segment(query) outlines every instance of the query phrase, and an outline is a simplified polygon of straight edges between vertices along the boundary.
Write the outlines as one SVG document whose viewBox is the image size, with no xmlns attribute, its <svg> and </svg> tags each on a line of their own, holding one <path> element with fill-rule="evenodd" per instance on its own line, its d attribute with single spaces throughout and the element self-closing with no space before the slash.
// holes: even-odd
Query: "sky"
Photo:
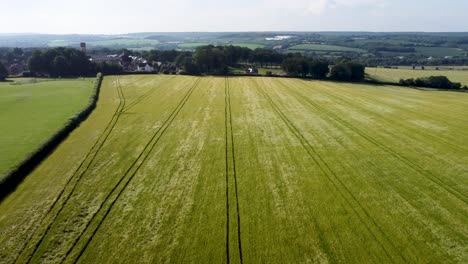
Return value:
<svg viewBox="0 0 468 264">
<path fill-rule="evenodd" d="M 422 31 L 437 32 L 448 31 L 453 32 L 468 31 L 468 22 L 466 18 L 468 7 L 468 0 L 292 0 L 237 0 L 233 1 L 209 0 L 136 0 L 131 1 L 117 0 L 0 0 L 2 11 L 0 17 L 0 33 L 99 34 L 121 34 L 135 32 L 214 32 L 257 31 Z"/>
</svg>

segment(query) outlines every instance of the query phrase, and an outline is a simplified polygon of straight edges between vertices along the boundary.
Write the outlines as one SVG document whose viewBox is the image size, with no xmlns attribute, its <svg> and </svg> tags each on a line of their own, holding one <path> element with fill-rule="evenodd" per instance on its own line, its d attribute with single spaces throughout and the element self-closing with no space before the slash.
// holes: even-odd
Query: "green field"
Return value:
<svg viewBox="0 0 468 264">
<path fill-rule="evenodd" d="M 466 120 L 468 94 L 425 91 L 393 87 L 273 78 L 157 76 L 112 76 L 104 79 L 98 107 L 87 120 L 0 205 L 0 262 L 5 263 L 110 263 L 328 263 L 468 263 L 468 124 Z"/>
<path fill-rule="evenodd" d="M 68 119 L 72 117 L 85 107 L 90 99 L 92 91 L 94 79 L 83 79 L 48 81 L 44 80 L 26 79 L 15 79 L 15 82 L 0 82 L 0 123 L 1 125 L 0 136 L 0 180 L 11 169 L 16 166 L 64 125 Z"/>
<path fill-rule="evenodd" d="M 416 47 L 416 52 L 425 56 L 443 57 L 448 56 L 462 56 L 466 54 L 466 52 L 461 49 L 456 48 L 440 47 Z"/>
<path fill-rule="evenodd" d="M 231 43 L 233 44 L 228 44 L 226 45 L 231 45 L 241 47 L 248 48 L 252 50 L 254 50 L 258 48 L 264 48 L 265 46 L 260 44 L 244 43 Z"/>
<path fill-rule="evenodd" d="M 184 43 L 177 45 L 181 48 L 192 49 L 198 48 L 197 47 L 209 45 L 209 43 L 202 43 L 196 42 L 198 43 Z"/>
<path fill-rule="evenodd" d="M 445 70 L 444 71 L 442 67 L 441 70 L 437 70 L 429 68 L 426 70 L 413 70 L 408 68 L 398 69 L 374 68 L 366 68 L 366 74 L 371 78 L 379 81 L 388 82 L 393 82 L 398 83 L 400 79 L 418 78 L 434 76 L 445 76 L 453 82 L 459 82 L 464 85 L 468 85 L 468 71 L 458 70 Z"/>
<path fill-rule="evenodd" d="M 129 48 L 152 47 L 160 43 L 158 40 L 151 39 L 131 38 L 118 38 L 116 39 L 108 39 L 104 40 L 92 41 L 87 42 L 87 45 L 91 47 L 115 47 L 124 46 Z M 75 45 L 79 44 L 78 42 L 59 40 L 55 40 L 48 43 L 48 47 L 63 47 Z"/>
<path fill-rule="evenodd" d="M 331 52 L 354 52 L 363 53 L 367 52 L 366 50 L 355 48 L 351 48 L 347 47 L 330 45 L 312 44 L 302 44 L 300 45 L 293 46 L 289 48 L 288 49 L 288 50 L 297 51 L 310 51 Z"/>
</svg>

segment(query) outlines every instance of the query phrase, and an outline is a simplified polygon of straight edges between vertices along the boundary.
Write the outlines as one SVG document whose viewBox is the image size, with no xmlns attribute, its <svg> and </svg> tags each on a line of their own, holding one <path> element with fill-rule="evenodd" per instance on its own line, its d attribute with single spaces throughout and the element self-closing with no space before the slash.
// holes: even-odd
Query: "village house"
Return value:
<svg viewBox="0 0 468 264">
<path fill-rule="evenodd" d="M 251 67 L 250 67 L 246 69 L 246 74 L 257 74 L 259 73 L 257 68 Z"/>
<path fill-rule="evenodd" d="M 8 67 L 8 72 L 10 76 L 18 76 L 22 74 L 25 70 L 25 65 L 22 63 L 14 63 Z"/>
<path fill-rule="evenodd" d="M 146 62 L 142 62 L 138 64 L 137 71 L 142 72 L 152 72 L 154 71 L 154 67 L 153 67 L 148 63 L 145 61 Z"/>
</svg>

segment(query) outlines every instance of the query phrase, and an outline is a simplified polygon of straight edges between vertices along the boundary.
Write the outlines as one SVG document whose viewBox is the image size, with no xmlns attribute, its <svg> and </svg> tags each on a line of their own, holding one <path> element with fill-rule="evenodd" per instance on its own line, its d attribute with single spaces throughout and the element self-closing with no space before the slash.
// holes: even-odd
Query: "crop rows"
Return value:
<svg viewBox="0 0 468 264">
<path fill-rule="evenodd" d="M 432 262 L 460 263 L 467 261 L 468 227 L 468 198 L 466 130 L 463 113 L 466 108 L 464 94 L 437 93 L 397 88 L 286 79 L 146 76 L 106 77 L 97 109 L 87 121 L 79 128 L 1 204 L 0 231 L 0 262 L 10 263 L 169 262 L 216 262 L 239 263 L 262 262 L 284 263 L 299 262 L 401 263 Z"/>
</svg>

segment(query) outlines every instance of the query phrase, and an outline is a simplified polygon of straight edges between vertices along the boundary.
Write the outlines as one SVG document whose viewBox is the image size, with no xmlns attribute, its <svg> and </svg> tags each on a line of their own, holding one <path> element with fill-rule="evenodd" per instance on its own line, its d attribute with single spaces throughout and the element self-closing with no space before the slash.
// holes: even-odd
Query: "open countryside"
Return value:
<svg viewBox="0 0 468 264">
<path fill-rule="evenodd" d="M 151 75 L 105 76 L 97 108 L 90 117 L 39 166 L 0 205 L 0 263 L 68 263 L 139 262 L 254 263 L 344 262 L 349 263 L 463 263 L 468 261 L 468 178 L 468 124 L 466 120 L 468 93 L 424 91 L 398 87 L 323 81 L 258 77 L 199 77 Z"/>
</svg>

